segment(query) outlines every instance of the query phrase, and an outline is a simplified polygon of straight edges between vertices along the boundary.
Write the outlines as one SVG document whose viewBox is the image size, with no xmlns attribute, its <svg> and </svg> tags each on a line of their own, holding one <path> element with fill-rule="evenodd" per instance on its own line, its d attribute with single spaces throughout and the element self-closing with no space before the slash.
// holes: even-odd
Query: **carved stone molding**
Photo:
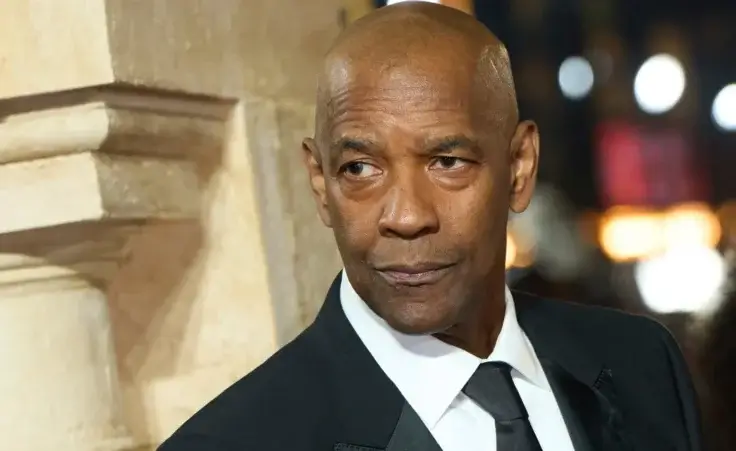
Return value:
<svg viewBox="0 0 736 451">
<path fill-rule="evenodd" d="M 131 238 L 141 230 L 142 224 L 135 222 L 121 222 L 119 223 L 86 223 L 65 225 L 56 227 L 24 231 L 0 235 L 0 291 L 7 295 L 15 288 L 25 293 L 39 289 L 50 292 L 52 286 L 64 287 L 90 283 L 104 289 L 106 284 L 111 280 L 119 268 L 128 258 L 128 244 Z"/>
<path fill-rule="evenodd" d="M 96 152 L 153 157 L 193 158 L 220 148 L 233 103 L 214 98 L 114 85 L 0 100 L 0 164 L 87 152 Z"/>
<path fill-rule="evenodd" d="M 116 86 L 109 86 L 0 101 L 0 300 L 0 342 L 14 346 L 1 346 L 9 372 L 0 382 L 1 398 L 19 397 L 0 408 L 0 416 L 13 419 L 0 422 L 0 435 L 12 443 L 24 443 L 28 450 L 61 449 L 118 451 L 138 446 L 124 417 L 107 295 L 109 284 L 128 259 L 130 238 L 152 221 L 201 221 L 202 187 L 208 183 L 209 172 L 217 167 L 228 138 L 231 103 L 209 98 Z M 46 431 L 41 437 L 33 431 L 37 423 Z M 45 371 L 33 372 L 39 365 Z"/>
<path fill-rule="evenodd" d="M 11 99 L 0 102 L 0 209 L 3 213 L 0 222 L 0 234 L 80 222 L 116 219 L 125 220 L 158 218 L 173 219 L 197 217 L 199 209 L 199 185 L 206 168 L 220 156 L 227 134 L 228 120 L 232 105 L 222 100 L 157 91 L 111 86 Z"/>
</svg>

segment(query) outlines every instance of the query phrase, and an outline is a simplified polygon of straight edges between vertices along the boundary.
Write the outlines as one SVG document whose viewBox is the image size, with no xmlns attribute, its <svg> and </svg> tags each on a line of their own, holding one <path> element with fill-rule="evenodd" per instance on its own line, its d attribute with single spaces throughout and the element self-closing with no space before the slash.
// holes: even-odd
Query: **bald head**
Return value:
<svg viewBox="0 0 736 451">
<path fill-rule="evenodd" d="M 342 33 L 326 56 L 323 71 L 320 76 L 317 104 L 317 136 L 331 116 L 336 98 L 348 83 L 370 86 L 379 79 L 410 71 L 414 72 L 426 89 L 460 88 L 455 91 L 460 97 L 456 101 L 474 100 L 468 106 L 479 119 L 490 121 L 507 138 L 518 122 L 518 114 L 515 90 L 507 51 L 497 37 L 473 17 L 453 8 L 428 2 L 404 2 L 379 9 L 355 22 Z"/>
</svg>

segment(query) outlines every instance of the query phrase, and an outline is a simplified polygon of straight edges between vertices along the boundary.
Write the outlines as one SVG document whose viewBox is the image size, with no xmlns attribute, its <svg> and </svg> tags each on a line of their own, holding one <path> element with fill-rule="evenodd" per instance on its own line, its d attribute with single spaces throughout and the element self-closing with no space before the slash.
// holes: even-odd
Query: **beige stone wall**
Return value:
<svg viewBox="0 0 736 451">
<path fill-rule="evenodd" d="M 151 449 L 199 407 L 298 333 L 313 317 L 340 263 L 329 231 L 319 224 L 300 161 L 300 141 L 312 129 L 314 84 L 320 58 L 339 28 L 341 0 L 106 0 L 3 0 L 0 15 L 0 354 L 4 369 L 0 379 L 0 431 L 4 448 L 16 451 Z"/>
</svg>

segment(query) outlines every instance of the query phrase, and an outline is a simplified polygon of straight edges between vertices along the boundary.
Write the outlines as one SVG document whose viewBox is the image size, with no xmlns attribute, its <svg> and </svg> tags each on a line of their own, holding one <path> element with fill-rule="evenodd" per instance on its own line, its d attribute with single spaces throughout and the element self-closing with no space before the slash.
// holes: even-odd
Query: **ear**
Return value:
<svg viewBox="0 0 736 451">
<path fill-rule="evenodd" d="M 310 138 L 305 138 L 302 143 L 303 159 L 305 166 L 307 170 L 312 191 L 315 201 L 317 205 L 318 213 L 323 223 L 328 227 L 332 226 L 329 214 L 325 178 L 323 168 L 321 155 L 314 139 Z"/>
<path fill-rule="evenodd" d="M 510 209 L 517 214 L 525 211 L 531 201 L 536 182 L 539 158 L 540 142 L 537 125 L 531 121 L 523 121 L 518 125 L 512 138 L 510 147 L 511 157 L 511 176 Z"/>
</svg>

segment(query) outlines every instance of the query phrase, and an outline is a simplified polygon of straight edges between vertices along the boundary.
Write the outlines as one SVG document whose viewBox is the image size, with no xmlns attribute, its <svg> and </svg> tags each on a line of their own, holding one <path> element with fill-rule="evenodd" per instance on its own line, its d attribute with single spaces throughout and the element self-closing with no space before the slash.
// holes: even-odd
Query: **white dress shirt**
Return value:
<svg viewBox="0 0 736 451">
<path fill-rule="evenodd" d="M 413 408 L 444 451 L 496 451 L 495 420 L 463 393 L 462 389 L 480 364 L 489 361 L 503 361 L 512 367 L 512 377 L 529 414 L 531 425 L 544 451 L 574 451 L 567 429 L 553 393 L 533 348 L 517 321 L 513 298 L 510 291 L 506 287 L 506 310 L 503 324 L 494 349 L 489 358 L 481 359 L 459 348 L 447 344 L 430 335 L 417 336 L 403 334 L 394 330 L 365 304 L 355 291 L 343 271 L 340 294 L 342 307 L 350 323 L 378 364 Z"/>
</svg>

